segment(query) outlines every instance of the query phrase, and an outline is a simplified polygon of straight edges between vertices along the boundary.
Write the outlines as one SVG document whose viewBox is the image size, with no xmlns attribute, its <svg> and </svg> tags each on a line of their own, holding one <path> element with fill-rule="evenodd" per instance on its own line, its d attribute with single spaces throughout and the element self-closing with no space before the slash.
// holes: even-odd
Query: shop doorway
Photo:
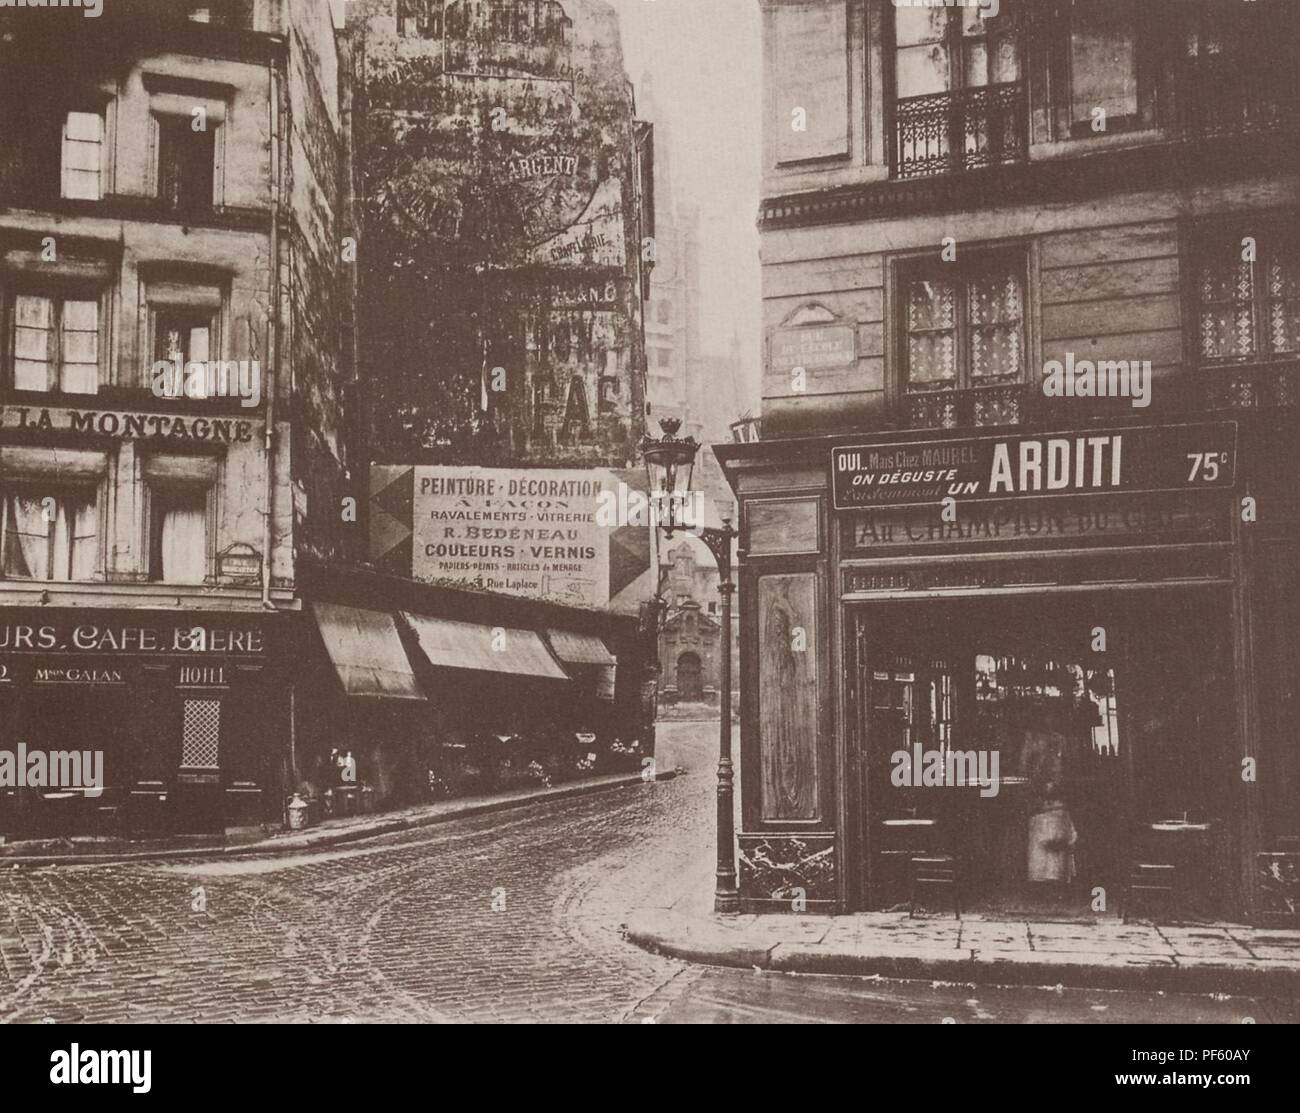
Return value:
<svg viewBox="0 0 1300 1113">
<path fill-rule="evenodd" d="M 1153 846 L 1181 831 L 1206 843 L 1203 868 L 1183 869 L 1184 877 L 1205 876 L 1207 889 L 1222 885 L 1211 874 L 1228 827 L 1222 791 L 1233 728 L 1228 599 L 1210 589 L 1160 594 L 1134 590 L 1106 598 L 1091 593 L 869 605 L 850 611 L 855 663 L 852 705 L 858 747 L 862 904 L 869 909 L 910 907 L 918 860 L 941 861 L 952 871 L 952 900 L 964 913 L 1086 919 L 1118 917 L 1135 867 L 1174 856 Z M 1210 915 L 1213 892 L 1192 903 Z"/>
<path fill-rule="evenodd" d="M 701 659 L 695 653 L 687 652 L 678 657 L 676 674 L 678 699 L 684 702 L 700 702 L 704 697 Z"/>
</svg>

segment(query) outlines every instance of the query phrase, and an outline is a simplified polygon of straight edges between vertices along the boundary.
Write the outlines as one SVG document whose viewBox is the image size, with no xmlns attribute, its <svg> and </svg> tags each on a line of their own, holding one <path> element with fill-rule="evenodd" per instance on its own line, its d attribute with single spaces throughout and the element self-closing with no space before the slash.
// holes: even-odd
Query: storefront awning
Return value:
<svg viewBox="0 0 1300 1113">
<path fill-rule="evenodd" d="M 316 601 L 312 607 L 328 655 L 348 695 L 400 699 L 421 700 L 425 698 L 417 686 L 410 662 L 403 647 L 393 615 Z"/>
<path fill-rule="evenodd" d="M 617 661 L 600 638 L 594 635 L 548 628 L 547 635 L 554 653 L 564 664 L 582 666 L 598 666 L 609 667 L 617 665 Z"/>
<path fill-rule="evenodd" d="M 422 651 L 433 666 L 562 680 L 569 679 L 538 633 L 532 630 L 496 627 L 469 622 L 431 617 L 402 612 L 403 618 L 415 633 Z"/>
</svg>

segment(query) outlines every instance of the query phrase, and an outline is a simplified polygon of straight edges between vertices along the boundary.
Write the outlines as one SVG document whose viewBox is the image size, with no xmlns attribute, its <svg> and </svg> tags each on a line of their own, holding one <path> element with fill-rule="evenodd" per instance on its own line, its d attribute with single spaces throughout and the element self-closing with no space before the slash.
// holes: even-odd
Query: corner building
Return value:
<svg viewBox="0 0 1300 1113">
<path fill-rule="evenodd" d="M 23 836 L 213 831 L 280 819 L 291 740 L 299 557 L 346 555 L 339 510 L 348 468 L 338 399 L 346 372 L 340 328 L 348 290 L 339 268 L 342 136 L 333 23 L 327 5 L 301 0 L 210 0 L 201 4 L 122 0 L 91 20 L 77 8 L 6 10 L 0 23 L 0 728 L 4 749 L 103 751 L 105 792 L 97 797 L 40 786 L 0 790 L 0 832 Z M 242 393 L 159 396 L 151 372 L 157 361 L 237 364 Z"/>
<path fill-rule="evenodd" d="M 915 899 L 936 909 L 1296 923 L 1300 910 L 1300 746 L 1294 718 L 1300 651 L 1296 410 L 1300 368 L 1300 247 L 1297 243 L 1297 17 L 1291 3 L 1002 1 L 995 16 L 967 6 L 898 6 L 881 0 L 764 0 L 766 89 L 762 258 L 766 339 L 761 440 L 717 450 L 741 504 L 742 699 L 740 888 L 748 910 L 905 909 Z"/>
</svg>

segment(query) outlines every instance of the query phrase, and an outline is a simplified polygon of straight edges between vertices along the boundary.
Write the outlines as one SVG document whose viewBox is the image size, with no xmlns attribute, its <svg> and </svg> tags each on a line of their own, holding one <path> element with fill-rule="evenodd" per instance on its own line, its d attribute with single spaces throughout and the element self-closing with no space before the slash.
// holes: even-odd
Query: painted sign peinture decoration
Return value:
<svg viewBox="0 0 1300 1113">
<path fill-rule="evenodd" d="M 469 467 L 419 467 L 415 469 L 412 561 L 414 578 L 433 582 L 452 582 L 479 589 L 590 608 L 604 608 L 609 602 L 609 529 L 599 524 L 597 516 L 607 476 L 597 471 L 542 469 L 493 469 Z"/>
<path fill-rule="evenodd" d="M 937 504 L 950 497 L 959 502 L 1117 493 L 1229 489 L 1236 483 L 1237 425 L 1226 422 L 995 436 L 834 448 L 831 459 L 834 506 L 840 510 L 878 507 Z"/>
</svg>

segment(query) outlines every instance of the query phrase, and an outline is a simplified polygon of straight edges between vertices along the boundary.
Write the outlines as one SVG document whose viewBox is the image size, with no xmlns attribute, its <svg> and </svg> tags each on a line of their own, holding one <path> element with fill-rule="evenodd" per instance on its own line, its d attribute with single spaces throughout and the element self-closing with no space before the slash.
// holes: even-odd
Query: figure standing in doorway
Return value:
<svg viewBox="0 0 1300 1113">
<path fill-rule="evenodd" d="M 1065 885 L 1073 881 L 1076 875 L 1074 849 L 1078 835 L 1068 808 L 1058 793 L 1056 783 L 1048 783 L 1042 806 L 1029 819 L 1027 878 L 1029 882 L 1051 882 Z"/>
</svg>

